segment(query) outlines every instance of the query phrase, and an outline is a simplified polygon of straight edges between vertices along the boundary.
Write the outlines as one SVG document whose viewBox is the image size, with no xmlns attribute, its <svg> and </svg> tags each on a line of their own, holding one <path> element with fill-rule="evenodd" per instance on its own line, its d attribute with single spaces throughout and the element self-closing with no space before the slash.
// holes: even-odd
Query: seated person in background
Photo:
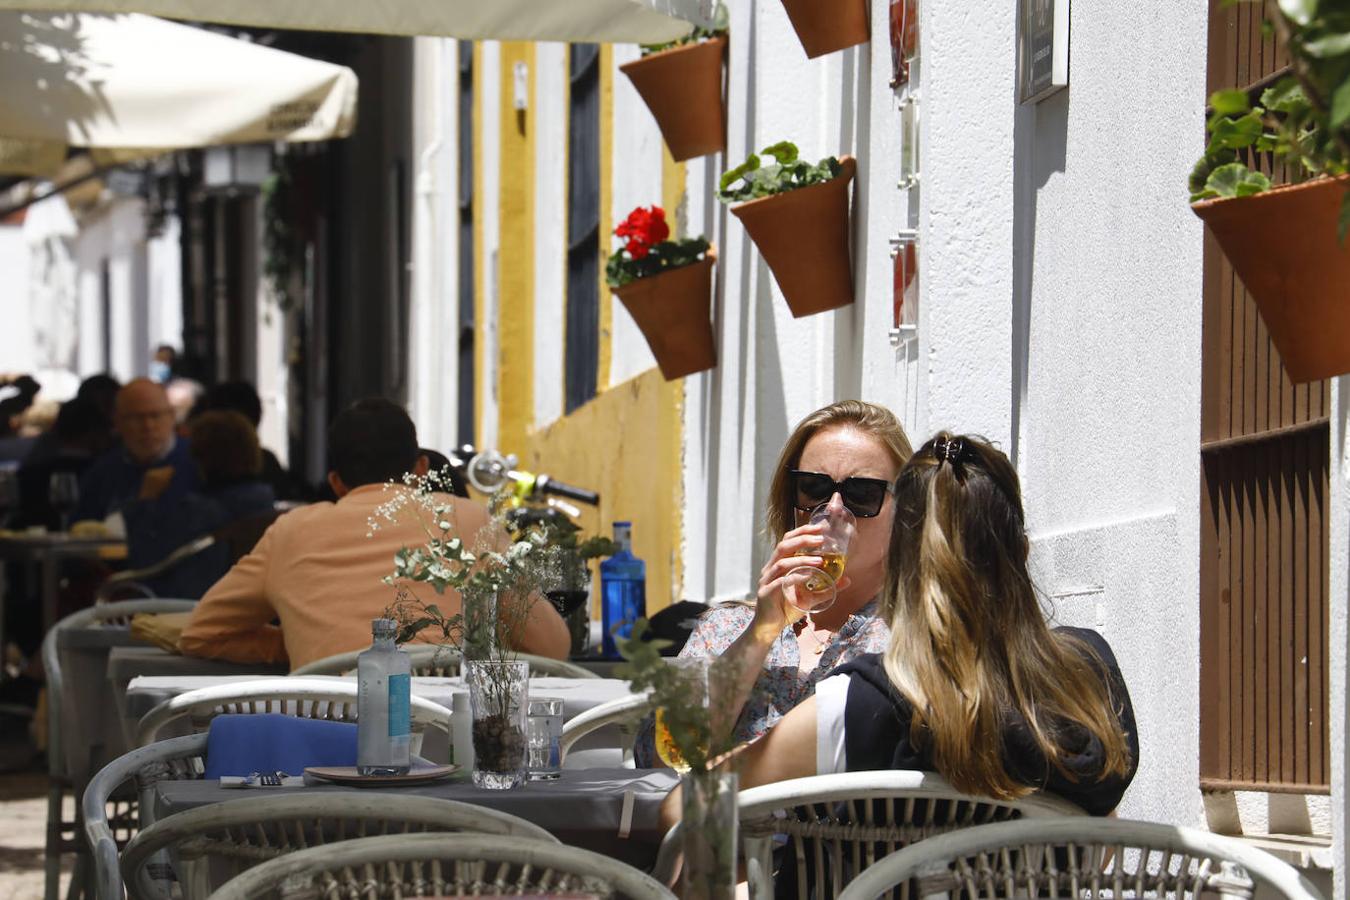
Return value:
<svg viewBox="0 0 1350 900">
<path fill-rule="evenodd" d="M 381 580 L 392 572 L 395 553 L 400 547 L 424 544 L 427 536 L 421 524 L 413 520 L 385 523 L 373 533 L 367 523 L 390 497 L 383 487 L 408 472 L 426 473 L 426 458 L 420 455 L 414 425 L 402 407 L 383 399 L 360 400 L 342 412 L 330 427 L 328 439 L 331 470 L 327 478 L 338 500 L 318 503 L 285 513 L 267 530 L 253 551 L 238 562 L 201 600 L 181 634 L 179 647 L 184 654 L 252 663 L 289 661 L 292 669 L 325 657 L 368 647 L 371 642 L 370 622 L 393 604 L 397 590 Z M 558 658 L 566 657 L 570 643 L 568 628 L 549 602 L 534 602 L 524 627 L 508 637 L 517 650 Z M 472 547 L 492 521 L 485 506 L 472 500 L 454 499 L 454 531 Z M 460 597 L 448 590 L 436 603 L 447 617 L 459 612 Z M 491 539 L 506 541 L 504 533 Z"/>
<path fill-rule="evenodd" d="M 25 459 L 18 470 L 19 507 L 15 520 L 16 527 L 42 526 L 55 531 L 60 527 L 60 516 L 50 503 L 49 494 L 52 474 L 70 473 L 77 478 L 91 465 L 94 459 L 107 451 L 111 441 L 111 425 L 95 402 L 77 397 L 61 405 L 52 429 L 45 437 L 40 455 L 36 450 Z"/>
<path fill-rule="evenodd" d="M 261 455 L 256 434 L 250 422 L 238 413 L 221 411 L 202 414 L 189 423 L 189 448 L 201 482 L 199 490 L 173 500 L 144 495 L 123 507 L 128 537 L 128 567 L 135 569 L 156 564 L 189 542 L 244 518 L 271 516 L 275 497 L 270 485 L 261 480 Z M 159 596 L 197 599 L 228 571 L 233 561 L 229 548 L 223 541 L 180 562 L 146 582 Z"/>
<path fill-rule="evenodd" d="M 1138 768 L 1138 743 L 1131 701 L 1111 648 L 1096 631 L 1047 627 L 1026 567 L 1028 547 L 1017 475 L 1004 455 L 980 439 L 941 433 L 917 451 L 898 477 L 882 607 L 892 635 L 884 653 L 861 656 L 818 684 L 815 694 L 740 755 L 742 788 L 802 776 L 861 770 L 908 769 L 935 771 L 964 793 L 1009 800 L 1043 789 L 1100 816 L 1115 809 Z M 663 808 L 663 816 L 678 815 L 677 797 Z"/>
<path fill-rule="evenodd" d="M 256 431 L 261 423 L 262 413 L 261 399 L 255 387 L 246 381 L 221 382 L 207 389 L 190 415 L 189 420 L 200 413 L 217 410 L 226 410 L 236 412 L 244 416 Z M 271 485 L 278 500 L 300 500 L 304 493 L 300 484 L 280 463 L 277 457 L 267 447 L 262 447 L 262 479 Z"/>
<path fill-rule="evenodd" d="M 174 413 L 163 386 L 144 378 L 137 378 L 121 388 L 116 395 L 113 424 L 122 442 L 97 459 L 85 472 L 80 483 L 75 520 L 101 520 L 139 497 L 156 497 L 168 502 L 175 502 L 198 487 L 197 469 L 190 458 L 187 441 L 176 435 Z"/>
</svg>

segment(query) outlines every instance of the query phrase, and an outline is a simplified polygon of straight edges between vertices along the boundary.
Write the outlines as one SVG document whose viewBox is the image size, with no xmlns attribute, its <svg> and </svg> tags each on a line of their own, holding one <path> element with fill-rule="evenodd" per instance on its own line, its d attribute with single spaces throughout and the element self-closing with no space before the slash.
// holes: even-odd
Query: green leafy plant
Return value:
<svg viewBox="0 0 1350 900">
<path fill-rule="evenodd" d="M 634 693 L 648 692 L 655 707 L 662 711 L 662 721 L 676 750 L 694 773 L 708 773 L 719 759 L 733 748 L 733 722 L 729 711 L 718 704 L 730 693 L 715 686 L 729 684 L 734 674 L 727 659 L 714 659 L 708 673 L 710 685 L 706 693 L 691 690 L 686 680 L 681 678 L 661 652 L 672 645 L 670 641 L 649 637 L 650 625 L 647 619 L 641 617 L 634 625 L 629 639 L 616 638 L 616 645 L 625 662 L 616 668 L 616 676 L 629 680 Z"/>
<path fill-rule="evenodd" d="M 606 267 L 606 279 L 610 288 L 619 288 L 635 280 L 660 274 L 669 270 L 689 265 L 703 259 L 709 248 L 709 242 L 703 237 L 669 240 L 670 230 L 666 222 L 664 210 L 660 206 L 636 207 L 615 229 L 613 234 L 623 240 L 625 245 L 609 256 Z"/>
<path fill-rule="evenodd" d="M 740 165 L 726 172 L 720 179 L 718 195 L 723 202 L 730 203 L 756 199 L 832 180 L 841 173 L 842 167 L 838 159 L 830 156 L 813 165 L 800 159 L 798 147 L 790 141 L 784 141 L 762 149 L 760 154 L 774 158 L 774 163 L 763 166 L 760 155 L 752 154 Z"/>
<path fill-rule="evenodd" d="M 1215 198 L 1246 197 L 1271 188 L 1270 178 L 1250 166 L 1255 154 L 1268 153 L 1288 164 L 1298 182 L 1310 177 L 1345 175 L 1350 169 L 1350 3 L 1345 0 L 1278 0 L 1270 25 L 1290 56 L 1290 73 L 1263 91 L 1257 103 L 1241 89 L 1215 92 L 1210 101 L 1212 112 L 1206 126 L 1210 136 L 1205 154 L 1192 170 L 1189 182 L 1192 202 Z M 1338 231 L 1343 242 L 1350 227 L 1350 193 L 1342 203 Z"/>
<path fill-rule="evenodd" d="M 697 26 L 686 35 L 673 41 L 662 43 L 641 45 L 641 51 L 643 56 L 725 35 L 729 32 L 729 18 L 728 11 L 724 3 L 719 2 L 714 12 L 712 23 L 710 27 Z"/>
</svg>

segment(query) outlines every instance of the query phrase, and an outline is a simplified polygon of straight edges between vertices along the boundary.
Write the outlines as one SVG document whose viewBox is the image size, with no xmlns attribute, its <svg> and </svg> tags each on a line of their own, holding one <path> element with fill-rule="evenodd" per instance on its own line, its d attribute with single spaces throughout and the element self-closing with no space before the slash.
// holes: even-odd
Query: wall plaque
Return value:
<svg viewBox="0 0 1350 900">
<path fill-rule="evenodd" d="M 1035 102 L 1068 85 L 1069 43 L 1069 0 L 1019 0 L 1019 99 L 1021 103 Z"/>
</svg>

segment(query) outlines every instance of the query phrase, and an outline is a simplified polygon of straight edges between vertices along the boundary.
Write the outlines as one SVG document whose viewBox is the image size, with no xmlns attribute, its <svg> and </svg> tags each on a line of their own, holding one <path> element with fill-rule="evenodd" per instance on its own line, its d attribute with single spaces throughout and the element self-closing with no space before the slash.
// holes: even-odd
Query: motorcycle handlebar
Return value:
<svg viewBox="0 0 1350 900">
<path fill-rule="evenodd" d="M 536 479 L 535 490 L 541 493 L 553 494 L 593 506 L 598 505 L 600 498 L 598 493 L 561 482 L 546 475 L 538 475 Z"/>
</svg>

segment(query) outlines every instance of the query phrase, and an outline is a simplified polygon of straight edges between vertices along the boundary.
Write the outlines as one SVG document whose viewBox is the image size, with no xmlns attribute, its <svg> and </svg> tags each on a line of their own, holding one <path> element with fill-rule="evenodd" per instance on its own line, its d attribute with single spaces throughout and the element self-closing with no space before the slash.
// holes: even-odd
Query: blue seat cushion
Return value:
<svg viewBox="0 0 1350 900">
<path fill-rule="evenodd" d="M 357 762 L 357 728 L 356 724 L 307 719 L 272 713 L 261 714 L 221 715 L 211 721 L 208 734 L 204 779 L 215 779 L 221 776 L 246 776 L 252 773 L 282 771 L 290 775 L 300 775 L 308 766 L 354 766 Z"/>
</svg>

